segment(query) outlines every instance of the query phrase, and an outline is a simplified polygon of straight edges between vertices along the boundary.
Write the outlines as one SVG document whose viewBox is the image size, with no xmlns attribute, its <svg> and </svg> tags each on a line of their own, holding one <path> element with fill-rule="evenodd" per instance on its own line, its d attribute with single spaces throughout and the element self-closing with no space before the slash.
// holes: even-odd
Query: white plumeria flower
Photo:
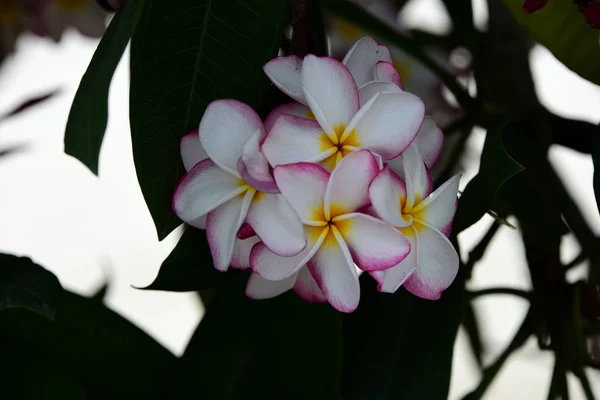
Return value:
<svg viewBox="0 0 600 400">
<path fill-rule="evenodd" d="M 402 285 L 410 292 L 419 297 L 434 300 L 440 298 L 442 292 L 452 283 L 458 271 L 459 259 L 456 251 L 447 237 L 450 233 L 452 220 L 456 210 L 458 186 L 460 176 L 454 176 L 432 193 L 431 178 L 417 148 L 412 146 L 401 155 L 404 182 L 386 166 L 371 183 L 369 193 L 373 208 L 381 218 L 395 226 L 407 237 L 411 244 L 411 253 L 397 265 L 384 271 L 376 271 L 370 273 L 379 283 L 379 291 L 393 293 Z"/>
<path fill-rule="evenodd" d="M 313 303 L 326 303 L 327 300 L 320 289 L 317 283 L 309 271 L 308 267 L 304 266 L 288 277 L 278 281 L 267 280 L 256 273 L 252 273 L 248 281 L 246 288 L 246 295 L 251 298 L 256 299 L 266 299 L 275 297 L 291 289 L 293 289 L 297 295 L 305 301 Z"/>
<path fill-rule="evenodd" d="M 200 146 L 188 135 L 181 142 L 184 165 L 190 170 L 180 182 L 173 196 L 173 209 L 182 220 L 191 225 L 201 228 L 205 226 L 215 268 L 222 271 L 227 270 L 232 261 L 238 233 L 244 221 L 248 224 L 269 249 L 282 256 L 291 256 L 299 253 L 306 245 L 301 221 L 291 205 L 279 194 L 274 192 L 274 185 L 263 181 L 268 172 L 268 165 L 259 153 L 257 144 L 264 135 L 264 127 L 259 117 L 249 106 L 234 100 L 220 100 L 210 103 L 201 121 L 199 129 Z M 191 166 L 203 151 L 209 157 Z"/>
<path fill-rule="evenodd" d="M 406 257 L 410 250 L 409 242 L 401 233 L 389 224 L 369 215 L 358 212 L 369 205 L 368 187 L 379 171 L 379 166 L 374 156 L 368 150 L 360 150 L 350 154 L 341 161 L 331 174 L 317 164 L 303 162 L 274 167 L 274 176 L 281 193 L 288 199 L 303 221 L 307 242 L 306 248 L 294 257 L 282 257 L 271 252 L 262 242 L 253 247 L 250 257 L 251 268 L 265 279 L 274 281 L 286 279 L 306 265 L 328 302 L 339 311 L 351 312 L 356 309 L 361 294 L 355 264 L 361 269 L 367 271 L 383 270 L 397 264 Z"/>
</svg>

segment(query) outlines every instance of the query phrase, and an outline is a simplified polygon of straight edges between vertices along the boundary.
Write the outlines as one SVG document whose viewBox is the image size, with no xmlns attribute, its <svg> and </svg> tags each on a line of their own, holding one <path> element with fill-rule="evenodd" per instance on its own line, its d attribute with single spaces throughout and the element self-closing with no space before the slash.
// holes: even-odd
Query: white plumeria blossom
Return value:
<svg viewBox="0 0 600 400">
<path fill-rule="evenodd" d="M 370 200 L 374 209 L 381 219 L 390 223 L 405 235 L 411 244 L 411 252 L 406 258 L 395 266 L 384 271 L 371 272 L 372 276 L 377 280 L 379 291 L 393 293 L 402 285 L 410 292 L 419 297 L 434 300 L 439 299 L 443 291 L 449 287 L 458 272 L 459 262 L 458 254 L 447 237 L 450 233 L 452 222 L 456 209 L 458 186 L 460 176 L 454 176 L 432 193 L 431 178 L 422 157 L 415 146 L 411 146 L 401 156 L 403 180 L 386 166 L 373 181 L 369 189 Z"/>
<path fill-rule="evenodd" d="M 394 266 L 403 260 L 411 250 L 407 239 L 389 223 L 360 212 L 369 205 L 368 188 L 380 169 L 375 157 L 368 150 L 358 150 L 343 158 L 331 174 L 318 164 L 303 162 L 277 166 L 274 170 L 274 176 L 281 193 L 291 204 L 302 220 L 307 242 L 306 248 L 294 257 L 282 257 L 272 252 L 262 243 L 255 244 L 250 255 L 250 263 L 253 270 L 266 280 L 277 281 L 285 280 L 301 270 L 305 265 L 329 303 L 340 312 L 353 312 L 359 304 L 360 290 L 355 264 L 361 269 L 367 271 L 379 271 Z"/>
<path fill-rule="evenodd" d="M 173 196 L 173 209 L 184 222 L 200 228 L 205 226 L 215 268 L 222 271 L 226 271 L 232 262 L 239 231 L 245 221 L 268 248 L 277 254 L 287 256 L 298 254 L 306 245 L 301 220 L 291 206 L 279 193 L 273 193 L 273 187 L 265 177 L 268 173 L 268 166 L 262 159 L 256 144 L 264 134 L 264 127 L 259 117 L 249 106 L 234 100 L 216 100 L 209 105 L 200 123 L 198 144 L 190 135 L 183 138 L 181 144 L 182 158 L 189 171 L 180 182 Z M 194 164 L 195 160 L 203 156 L 204 151 L 208 157 Z"/>
</svg>

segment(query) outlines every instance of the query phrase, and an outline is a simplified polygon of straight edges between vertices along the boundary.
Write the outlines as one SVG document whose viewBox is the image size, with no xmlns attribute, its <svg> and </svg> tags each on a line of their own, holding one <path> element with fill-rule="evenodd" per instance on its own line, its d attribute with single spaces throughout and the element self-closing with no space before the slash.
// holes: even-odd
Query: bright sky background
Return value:
<svg viewBox="0 0 600 400">
<path fill-rule="evenodd" d="M 76 160 L 63 154 L 63 134 L 72 98 L 98 42 L 69 31 L 60 44 L 29 36 L 21 37 L 16 56 L 7 60 L 0 72 L 0 113 L 28 98 L 56 89 L 62 90 L 59 95 L 45 103 L 0 124 L 0 149 L 12 144 L 27 144 L 27 152 L 0 162 L 0 251 L 29 256 L 55 273 L 66 288 L 82 294 L 91 294 L 108 278 L 110 282 L 107 305 L 131 320 L 176 354 L 181 354 L 200 319 L 203 311 L 194 294 L 147 292 L 134 289 L 130 285 L 143 286 L 153 281 L 162 260 L 174 245 L 177 232 L 159 244 L 135 176 L 128 125 L 128 56 L 123 59 L 116 72 L 109 98 L 110 119 L 101 155 L 100 180 Z M 600 122 L 600 88 L 583 80 L 560 64 L 547 50 L 538 46 L 531 52 L 536 88 L 544 105 L 560 115 L 579 118 L 595 123 Z M 512 357 L 488 391 L 486 399 L 546 399 L 553 360 L 551 353 L 539 351 L 532 338 L 526 346 Z M 509 286 L 528 289 L 530 285 L 518 232 L 503 227 L 474 273 L 470 288 Z M 524 316 L 525 304 L 517 299 L 501 296 L 477 301 L 477 312 L 482 318 L 488 363 L 494 359 L 510 339 Z M 600 221 L 592 189 L 593 166 L 590 157 L 557 146 L 551 150 L 550 157 L 596 232 L 600 235 Z M 450 399 L 459 399 L 477 384 L 480 376 L 471 359 L 464 333 L 460 331 L 456 346 Z M 418 0 L 407 6 L 407 21 L 441 31 L 447 28 L 448 19 L 438 7 L 438 0 Z M 478 155 L 484 140 L 483 132 L 476 132 L 469 144 L 469 159 L 465 164 L 462 188 L 478 169 Z M 487 217 L 459 236 L 465 255 L 491 223 L 491 218 Z M 483 1 L 473 0 L 477 26 L 484 26 L 487 12 Z M 577 244 L 571 236 L 564 240 L 565 259 L 569 260 L 578 253 Z M 584 399 L 578 381 L 569 379 L 573 399 Z M 600 374 L 589 373 L 595 392 L 600 396 Z M 573 279 L 583 276 L 581 270 L 573 272 Z"/>
</svg>

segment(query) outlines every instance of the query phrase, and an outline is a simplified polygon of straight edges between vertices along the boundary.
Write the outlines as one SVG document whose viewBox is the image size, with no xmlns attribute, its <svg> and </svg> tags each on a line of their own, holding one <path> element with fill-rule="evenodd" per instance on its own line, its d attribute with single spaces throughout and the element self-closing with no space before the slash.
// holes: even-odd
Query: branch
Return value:
<svg viewBox="0 0 600 400">
<path fill-rule="evenodd" d="M 467 296 L 472 300 L 476 298 L 481 296 L 497 294 L 510 295 L 520 297 L 529 301 L 532 301 L 533 297 L 532 293 L 528 291 L 523 290 L 514 288 L 502 287 L 497 287 L 495 288 L 491 288 L 474 291 L 467 291 Z"/>
</svg>

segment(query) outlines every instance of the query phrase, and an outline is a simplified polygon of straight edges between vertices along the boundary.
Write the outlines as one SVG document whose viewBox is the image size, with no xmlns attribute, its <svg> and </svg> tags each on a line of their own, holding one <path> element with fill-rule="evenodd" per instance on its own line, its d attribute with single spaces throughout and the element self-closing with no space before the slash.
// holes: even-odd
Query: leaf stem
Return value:
<svg viewBox="0 0 600 400">
<path fill-rule="evenodd" d="M 533 297 L 531 292 L 519 289 L 506 287 L 496 287 L 473 291 L 468 291 L 467 294 L 471 300 L 481 296 L 498 294 L 509 295 L 520 297 L 529 301 L 532 301 Z"/>
</svg>

